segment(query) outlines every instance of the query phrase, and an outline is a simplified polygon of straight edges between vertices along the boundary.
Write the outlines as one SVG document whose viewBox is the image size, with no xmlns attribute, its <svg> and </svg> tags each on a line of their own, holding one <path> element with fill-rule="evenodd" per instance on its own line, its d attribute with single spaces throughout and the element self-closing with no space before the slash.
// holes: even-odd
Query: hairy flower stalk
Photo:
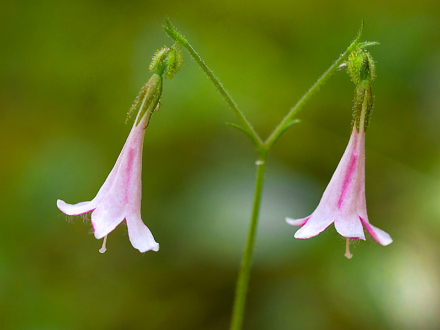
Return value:
<svg viewBox="0 0 440 330">
<path fill-rule="evenodd" d="M 141 199 L 142 195 L 141 184 L 143 143 L 145 130 L 153 112 L 157 108 L 162 89 L 162 77 L 155 73 L 150 80 L 142 90 L 138 98 L 135 102 L 135 109 L 140 104 L 139 112 L 123 148 L 112 170 L 97 194 L 93 200 L 72 205 L 60 200 L 56 201 L 58 208 L 67 215 L 78 215 L 90 212 L 95 238 L 100 239 L 104 238 L 103 245 L 99 252 L 104 253 L 106 250 L 107 235 L 112 231 L 125 219 L 127 225 L 129 238 L 132 245 L 142 253 L 150 250 L 159 251 L 159 245 L 154 239 L 153 235 L 141 219 Z"/>
<path fill-rule="evenodd" d="M 253 252 L 258 224 L 260 206 L 261 202 L 267 156 L 277 139 L 290 127 L 298 120 L 293 120 L 296 114 L 330 77 L 347 58 L 359 46 L 363 28 L 363 21 L 360 30 L 357 36 L 345 51 L 324 73 L 316 82 L 300 99 L 268 137 L 264 142 L 246 117 L 212 71 L 202 59 L 185 37 L 177 31 L 168 19 L 167 20 L 164 29 L 167 34 L 180 45 L 185 48 L 206 75 L 237 117 L 240 125 L 230 124 L 246 134 L 251 140 L 259 156 L 257 163 L 257 171 L 254 198 L 245 250 L 244 251 L 241 265 L 238 276 L 230 329 L 233 330 L 241 330 L 243 325 L 244 314 L 251 270 Z M 370 45 L 373 43 L 363 43 L 363 46 Z"/>
<path fill-rule="evenodd" d="M 364 227 L 376 241 L 385 246 L 392 242 L 391 237 L 384 231 L 370 224 L 367 214 L 365 192 L 365 132 L 368 126 L 370 112 L 373 105 L 373 99 L 370 80 L 372 80 L 371 68 L 373 64 L 366 55 L 360 54 L 365 62 L 361 61 L 362 67 L 361 77 L 358 81 L 355 94 L 354 117 L 354 124 L 350 140 L 343 156 L 326 189 L 316 210 L 308 217 L 295 220 L 289 218 L 285 219 L 289 224 L 302 227 L 294 234 L 295 238 L 304 239 L 314 237 L 326 229 L 330 224 L 334 223 L 337 232 L 347 238 L 346 252 L 345 257 L 352 258 L 349 248 L 350 239 L 361 239 L 365 240 Z"/>
<path fill-rule="evenodd" d="M 155 53 L 149 68 L 155 72 L 150 79 L 142 88 L 127 115 L 127 121 L 137 109 L 138 113 L 131 131 L 121 152 L 111 172 L 93 200 L 72 205 L 60 200 L 56 201 L 58 208 L 67 215 L 77 215 L 92 212 L 91 217 L 95 238 L 100 239 L 104 238 L 102 247 L 99 252 L 104 253 L 106 249 L 107 235 L 112 231 L 125 219 L 127 225 L 129 238 L 133 246 L 141 252 L 145 252 L 150 250 L 159 251 L 159 245 L 154 239 L 153 235 L 143 222 L 141 218 L 141 192 L 142 154 L 145 128 L 148 126 L 152 113 L 159 108 L 162 91 L 163 76 L 167 79 L 172 79 L 183 65 L 183 56 L 175 43 L 171 48 L 165 47 Z"/>
</svg>

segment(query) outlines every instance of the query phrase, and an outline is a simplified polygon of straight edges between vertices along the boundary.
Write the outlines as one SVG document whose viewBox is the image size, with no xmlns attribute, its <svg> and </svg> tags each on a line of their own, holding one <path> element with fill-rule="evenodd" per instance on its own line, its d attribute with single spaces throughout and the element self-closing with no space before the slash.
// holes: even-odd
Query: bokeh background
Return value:
<svg viewBox="0 0 440 330">
<path fill-rule="evenodd" d="M 148 62 L 156 49 L 173 43 L 161 29 L 168 15 L 217 75 L 260 134 L 265 138 L 298 99 L 343 51 L 357 34 L 362 18 L 365 22 L 364 40 L 381 42 L 370 50 L 377 63 L 377 78 L 373 86 L 375 104 L 366 141 L 366 191 L 370 222 L 391 234 L 395 242 L 384 248 L 370 238 L 352 246 L 353 260 L 344 258 L 345 242 L 332 227 L 309 241 L 293 239 L 295 228 L 285 224 L 285 217 L 301 218 L 313 212 L 349 140 L 354 86 L 343 70 L 334 75 L 297 117 L 302 120 L 282 136 L 269 157 L 244 329 L 440 329 L 440 78 L 440 5 L 438 1 L 272 1 L 65 1 L 43 0 L 39 1 L 1 1 L 0 6 L 0 213 L 0 329 L 63 329 L 194 329 L 219 330 L 228 328 L 236 278 L 245 241 L 254 187 L 256 154 L 245 135 L 223 123 L 235 121 L 233 114 L 195 63 L 184 53 L 186 65 L 172 81 L 165 81 L 162 106 L 147 129 L 144 148 L 142 217 L 161 246 L 160 251 L 141 254 L 130 246 L 126 228 L 122 224 L 109 236 L 106 254 L 97 253 L 102 243 L 92 235 L 90 222 L 81 218 L 67 218 L 55 207 L 58 197 L 72 204 L 93 198 L 114 164 L 132 125 L 124 124 L 126 113 L 142 85 L 149 79 Z"/>
</svg>

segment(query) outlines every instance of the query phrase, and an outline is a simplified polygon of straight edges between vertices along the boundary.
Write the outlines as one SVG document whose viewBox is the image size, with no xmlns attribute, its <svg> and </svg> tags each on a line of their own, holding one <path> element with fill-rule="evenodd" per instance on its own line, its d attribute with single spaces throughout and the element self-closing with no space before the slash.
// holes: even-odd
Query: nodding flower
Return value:
<svg viewBox="0 0 440 330">
<path fill-rule="evenodd" d="M 104 243 L 100 252 L 105 252 L 105 247 L 107 235 L 112 231 L 125 219 L 127 225 L 129 238 L 132 245 L 141 252 L 145 252 L 149 250 L 158 251 L 159 245 L 154 239 L 150 231 L 141 219 L 141 201 L 142 193 L 141 189 L 142 157 L 144 133 L 148 118 L 146 114 L 140 121 L 137 126 L 135 122 L 123 148 L 112 170 L 97 194 L 93 200 L 72 205 L 68 204 L 61 200 L 56 201 L 58 208 L 64 213 L 68 215 L 77 215 L 86 213 L 92 211 L 91 218 L 95 237 L 98 239 L 104 238 Z"/>
<path fill-rule="evenodd" d="M 392 242 L 391 237 L 384 231 L 370 224 L 367 214 L 365 192 L 365 133 L 362 126 L 358 133 L 354 126 L 349 143 L 342 158 L 327 187 L 316 210 L 309 216 L 302 219 L 294 220 L 287 217 L 286 222 L 295 226 L 302 226 L 293 237 L 303 239 L 314 237 L 326 229 L 330 224 L 334 223 L 337 232 L 348 239 L 361 239 L 365 240 L 363 225 L 367 229 L 370 234 L 376 241 L 385 246 Z M 348 240 L 347 242 L 347 252 L 346 256 L 351 256 L 348 250 Z"/>
<path fill-rule="evenodd" d="M 58 208 L 67 215 L 78 215 L 90 212 L 95 237 L 99 239 L 104 238 L 103 245 L 99 251 L 103 254 L 106 250 L 107 235 L 112 231 L 125 219 L 127 225 L 129 238 L 132 245 L 142 253 L 150 250 L 159 251 L 159 245 L 154 239 L 153 235 L 141 219 L 141 205 L 142 191 L 141 187 L 143 143 L 145 130 L 154 111 L 158 106 L 162 88 L 162 77 L 155 73 L 141 91 L 130 112 L 131 113 L 140 105 L 139 112 L 129 135 L 115 165 L 102 186 L 93 200 L 72 205 L 60 200 L 56 201 Z"/>
<path fill-rule="evenodd" d="M 362 49 L 357 49 L 350 56 L 348 62 L 348 71 L 356 85 L 354 103 L 354 124 L 349 143 L 316 209 L 310 216 L 297 220 L 286 218 L 287 223 L 301 227 L 293 237 L 302 239 L 314 237 L 326 229 L 330 224 L 334 223 L 337 232 L 347 238 L 345 256 L 350 259 L 352 255 L 349 250 L 350 239 L 361 239 L 365 240 L 364 227 L 376 241 L 385 246 L 393 242 L 390 235 L 378 228 L 370 224 L 367 214 L 365 192 L 365 133 L 369 123 L 370 115 L 373 105 L 373 99 L 371 83 L 375 76 L 375 66 L 370 54 Z"/>
</svg>

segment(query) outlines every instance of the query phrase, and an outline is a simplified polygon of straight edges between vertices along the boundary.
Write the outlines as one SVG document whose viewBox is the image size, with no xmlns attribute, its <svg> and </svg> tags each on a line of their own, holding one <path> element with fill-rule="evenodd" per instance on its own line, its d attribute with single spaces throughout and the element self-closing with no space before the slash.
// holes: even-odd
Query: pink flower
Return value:
<svg viewBox="0 0 440 330">
<path fill-rule="evenodd" d="M 314 237 L 323 231 L 333 222 L 338 233 L 349 239 L 361 239 L 365 240 L 363 225 L 373 238 L 382 245 L 389 245 L 392 241 L 391 237 L 384 231 L 370 224 L 367 215 L 365 193 L 365 133 L 361 124 L 360 133 L 356 129 L 356 124 L 353 129 L 349 143 L 342 158 L 327 187 L 316 210 L 309 216 L 305 218 L 296 220 L 286 218 L 287 223 L 296 226 L 302 226 L 293 237 L 303 239 Z M 348 256 L 349 258 L 350 254 L 347 249 Z M 347 248 L 349 244 L 347 240 Z"/>
<path fill-rule="evenodd" d="M 118 225 L 125 219 L 127 225 L 129 238 L 132 245 L 141 252 L 145 252 L 149 250 L 158 251 L 160 246 L 154 239 L 152 234 L 143 222 L 141 218 L 141 199 L 142 195 L 141 186 L 142 162 L 142 155 L 144 136 L 144 131 L 149 119 L 149 115 L 144 115 L 136 126 L 137 119 L 117 160 L 115 165 L 106 180 L 93 200 L 72 205 L 68 204 L 61 200 L 56 201 L 58 208 L 64 213 L 68 215 L 77 215 L 86 213 L 92 211 L 91 218 L 95 237 L 98 239 L 104 238 L 103 248 L 99 251 L 102 253 L 106 250 L 105 245 L 107 236 Z"/>
</svg>

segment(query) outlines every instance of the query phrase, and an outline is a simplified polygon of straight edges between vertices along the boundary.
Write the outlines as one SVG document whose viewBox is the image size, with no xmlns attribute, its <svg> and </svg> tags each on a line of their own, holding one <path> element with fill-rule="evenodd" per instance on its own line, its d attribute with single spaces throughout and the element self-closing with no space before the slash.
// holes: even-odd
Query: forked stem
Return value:
<svg viewBox="0 0 440 330">
<path fill-rule="evenodd" d="M 330 77 L 347 58 L 351 52 L 358 47 L 363 28 L 363 21 L 358 35 L 347 49 L 330 67 L 302 97 L 270 135 L 264 143 L 238 106 L 220 82 L 194 49 L 189 43 L 174 27 L 167 18 L 167 26 L 164 27 L 165 32 L 178 43 L 184 47 L 211 81 L 229 106 L 233 111 L 242 127 L 238 127 L 250 137 L 259 155 L 259 159 L 257 162 L 257 172 L 253 205 L 246 245 L 239 271 L 235 295 L 231 325 L 230 330 L 238 330 L 242 329 L 243 319 L 249 282 L 252 259 L 261 201 L 266 166 L 267 154 L 277 140 L 285 130 L 291 126 L 294 116 Z M 350 243 L 347 240 L 347 249 Z"/>
</svg>

